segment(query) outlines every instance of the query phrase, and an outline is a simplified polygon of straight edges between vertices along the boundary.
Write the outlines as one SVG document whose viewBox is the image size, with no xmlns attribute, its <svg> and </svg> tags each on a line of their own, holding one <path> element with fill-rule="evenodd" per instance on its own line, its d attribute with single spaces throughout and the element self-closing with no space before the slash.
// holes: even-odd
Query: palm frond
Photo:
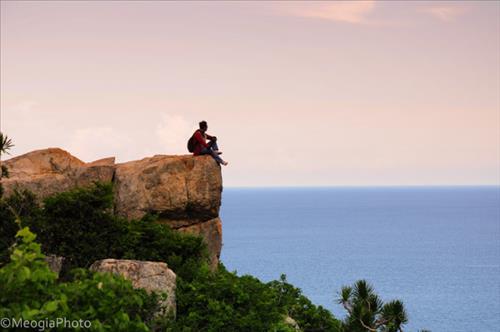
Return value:
<svg viewBox="0 0 500 332">
<path fill-rule="evenodd" d="M 338 303 L 341 304 L 349 301 L 351 297 L 352 293 L 352 288 L 348 286 L 344 286 L 341 288 L 340 297 L 338 300 Z"/>
<path fill-rule="evenodd" d="M 6 135 L 4 137 L 4 134 L 0 132 L 0 156 L 2 153 L 6 153 L 9 154 L 8 150 L 12 148 L 15 145 L 11 142 L 13 141 Z"/>
<path fill-rule="evenodd" d="M 395 323 L 399 328 L 399 326 L 408 322 L 408 317 L 405 309 L 403 303 L 399 300 L 395 300 L 385 304 L 382 308 L 381 313 L 382 317 L 386 320 Z"/>
<path fill-rule="evenodd" d="M 374 292 L 373 287 L 365 280 L 359 280 L 355 283 L 354 288 L 354 292 L 353 292 L 355 297 L 360 300 L 366 302 L 369 298 Z"/>
</svg>

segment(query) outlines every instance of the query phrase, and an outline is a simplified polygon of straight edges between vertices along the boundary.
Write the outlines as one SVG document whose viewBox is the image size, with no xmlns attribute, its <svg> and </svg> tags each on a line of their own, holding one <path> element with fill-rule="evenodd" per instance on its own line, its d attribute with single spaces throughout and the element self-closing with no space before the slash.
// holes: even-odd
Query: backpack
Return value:
<svg viewBox="0 0 500 332">
<path fill-rule="evenodd" d="M 194 136 L 194 135 L 196 132 L 190 137 L 187 143 L 187 148 L 190 153 L 193 153 L 195 149 L 197 142 Z"/>
</svg>

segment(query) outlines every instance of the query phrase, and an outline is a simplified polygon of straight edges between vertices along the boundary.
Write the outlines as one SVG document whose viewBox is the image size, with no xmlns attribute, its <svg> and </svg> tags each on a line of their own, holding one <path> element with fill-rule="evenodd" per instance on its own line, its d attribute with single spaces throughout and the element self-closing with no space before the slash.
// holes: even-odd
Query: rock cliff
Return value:
<svg viewBox="0 0 500 332">
<path fill-rule="evenodd" d="M 116 164 L 114 158 L 107 158 L 88 163 L 82 161 L 62 149 L 52 148 L 31 152 L 2 162 L 9 168 L 10 177 L 2 179 L 5 195 L 9 195 L 15 188 L 25 188 L 31 190 L 41 199 L 55 193 L 62 192 L 78 186 L 87 186 L 97 181 L 114 183 L 115 195 L 114 213 L 129 219 L 139 218 L 148 213 L 155 213 L 159 215 L 159 222 L 168 224 L 173 228 L 183 232 L 200 235 L 206 240 L 211 256 L 212 267 L 217 265 L 222 245 L 222 225 L 218 214 L 221 202 L 222 182 L 221 169 L 210 156 L 174 156 L 158 155 L 140 160 Z"/>
</svg>

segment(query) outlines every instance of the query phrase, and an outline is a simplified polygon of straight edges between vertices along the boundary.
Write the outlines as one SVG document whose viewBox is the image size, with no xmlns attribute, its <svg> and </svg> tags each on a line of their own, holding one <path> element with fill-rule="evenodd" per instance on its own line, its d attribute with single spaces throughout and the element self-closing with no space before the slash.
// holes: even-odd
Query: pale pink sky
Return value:
<svg viewBox="0 0 500 332">
<path fill-rule="evenodd" d="M 1 1 L 1 130 L 15 140 L 13 155 L 48 147 L 62 147 L 86 162 L 113 155 L 121 162 L 156 154 L 184 154 L 187 139 L 201 119 L 209 121 L 209 132 L 218 136 L 229 166 L 223 169 L 225 186 L 500 184 L 500 2 L 373 2 L 252 2 L 70 1 Z"/>
</svg>

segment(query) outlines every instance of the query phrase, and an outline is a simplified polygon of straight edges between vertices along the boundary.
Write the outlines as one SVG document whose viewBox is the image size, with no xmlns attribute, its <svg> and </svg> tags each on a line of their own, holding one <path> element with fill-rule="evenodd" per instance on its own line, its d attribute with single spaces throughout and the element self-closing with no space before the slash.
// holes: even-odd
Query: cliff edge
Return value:
<svg viewBox="0 0 500 332">
<path fill-rule="evenodd" d="M 115 192 L 114 210 L 116 214 L 129 219 L 140 218 L 147 213 L 159 214 L 159 222 L 167 224 L 176 230 L 202 236 L 208 246 L 212 266 L 216 267 L 219 259 L 222 245 L 222 225 L 219 216 L 219 209 L 221 204 L 222 180 L 220 166 L 209 156 L 176 156 L 158 155 L 140 160 L 117 164 L 114 157 L 102 159 L 90 163 L 86 163 L 57 147 L 35 151 L 4 161 L 3 165 L 7 166 L 10 174 L 9 178 L 1 178 L 7 197 L 15 188 L 31 190 L 41 199 L 56 193 L 66 191 L 79 186 L 88 186 L 96 181 L 113 183 Z"/>
</svg>

